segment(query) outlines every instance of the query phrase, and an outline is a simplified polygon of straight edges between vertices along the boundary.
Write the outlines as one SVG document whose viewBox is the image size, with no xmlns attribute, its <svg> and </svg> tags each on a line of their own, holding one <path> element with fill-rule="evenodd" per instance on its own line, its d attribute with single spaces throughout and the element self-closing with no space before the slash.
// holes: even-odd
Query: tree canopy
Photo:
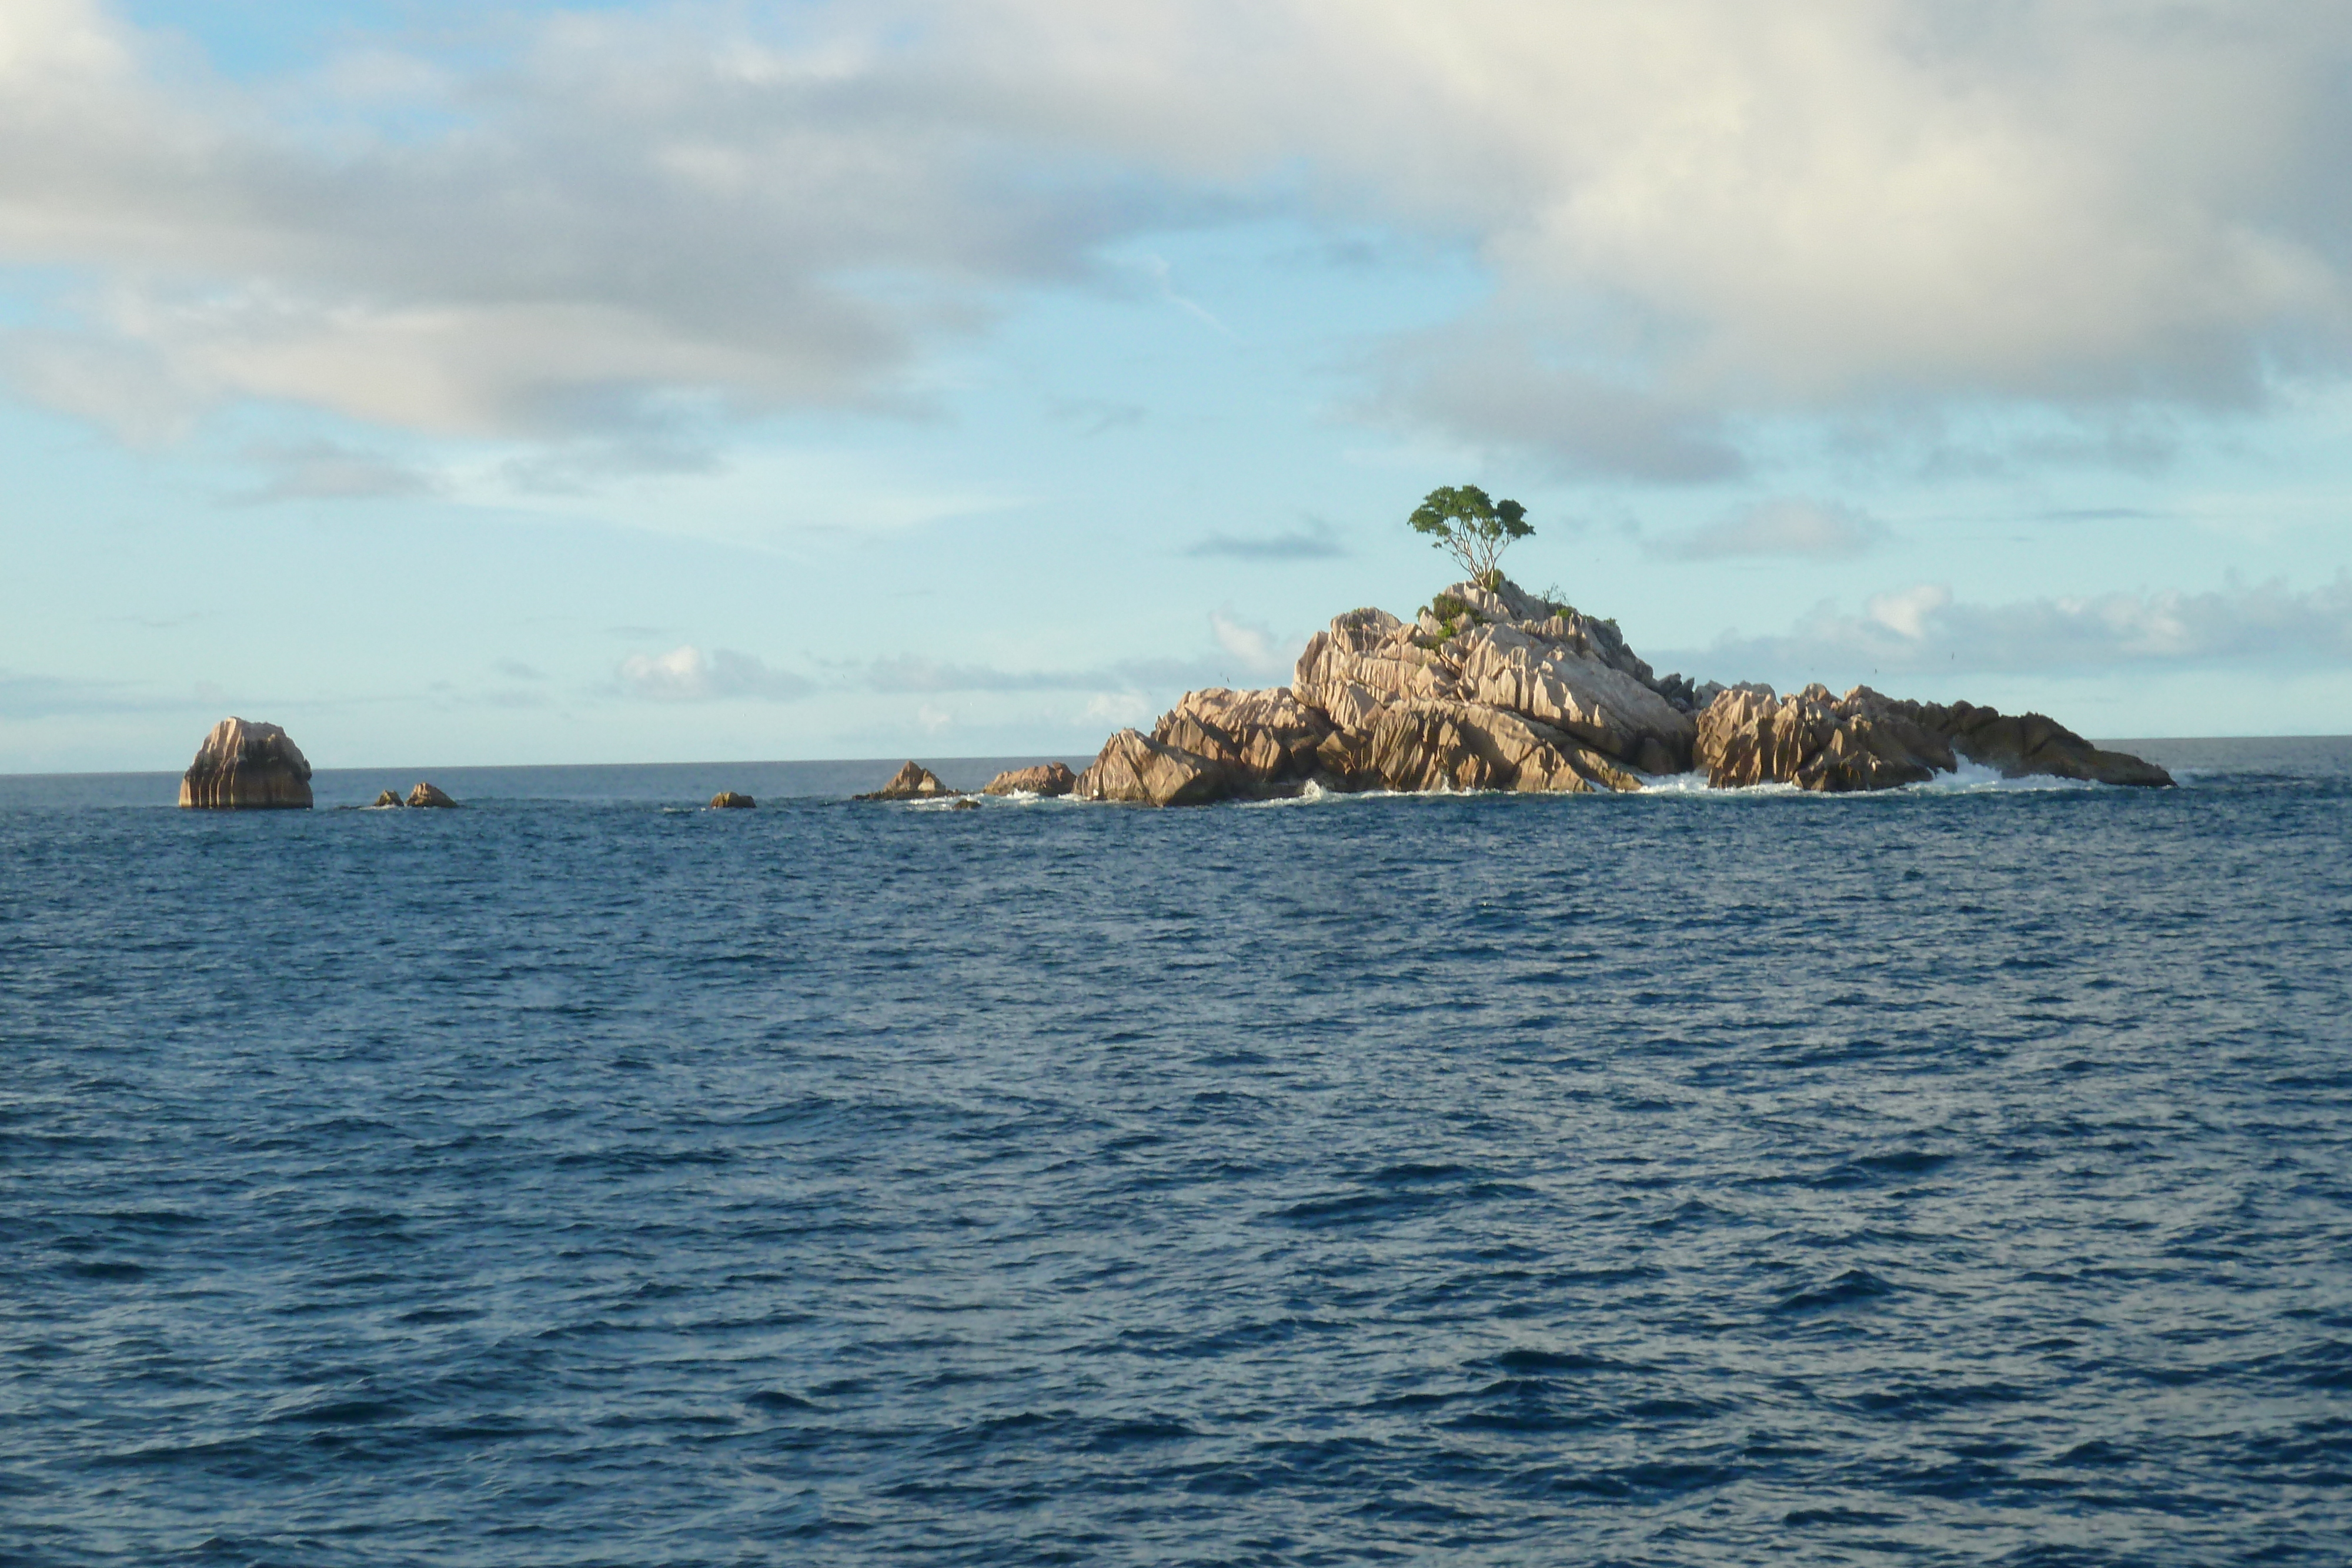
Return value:
<svg viewBox="0 0 2352 1568">
<path fill-rule="evenodd" d="M 1512 542 L 1530 536 L 1534 530 L 1525 519 L 1525 507 L 1514 500 L 1494 501 L 1477 486 L 1461 486 L 1433 489 L 1408 520 L 1414 531 L 1432 536 L 1433 547 L 1451 554 L 1475 580 L 1491 587 L 1500 557 Z"/>
</svg>

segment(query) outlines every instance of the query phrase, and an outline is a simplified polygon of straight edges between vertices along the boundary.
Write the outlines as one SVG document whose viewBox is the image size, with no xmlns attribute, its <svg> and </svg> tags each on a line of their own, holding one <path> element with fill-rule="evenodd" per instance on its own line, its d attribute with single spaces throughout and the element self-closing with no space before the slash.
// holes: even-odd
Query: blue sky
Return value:
<svg viewBox="0 0 2352 1568">
<path fill-rule="evenodd" d="M 0 35 L 0 770 L 178 768 L 223 713 L 284 723 L 321 766 L 1089 752 L 1196 684 L 1276 684 L 1307 633 L 1358 603 L 1410 612 L 1450 575 L 1402 519 L 1430 487 L 1470 481 L 1524 501 L 1538 529 L 1507 567 L 1620 623 L 1660 669 L 2040 707 L 2095 736 L 2352 732 L 2352 544 L 2345 73 L 2352 16 L 2284 4 L 1558 3 L 956 4 L 485 5 L 14 0 Z"/>
</svg>

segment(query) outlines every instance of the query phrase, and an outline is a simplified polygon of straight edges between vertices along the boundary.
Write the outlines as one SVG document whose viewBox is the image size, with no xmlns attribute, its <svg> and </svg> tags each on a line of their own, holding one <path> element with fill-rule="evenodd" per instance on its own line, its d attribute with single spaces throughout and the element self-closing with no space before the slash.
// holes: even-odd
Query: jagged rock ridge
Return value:
<svg viewBox="0 0 2352 1568">
<path fill-rule="evenodd" d="M 2015 777 L 2032 773 L 2131 785 L 2169 785 L 2168 774 L 2136 758 L 2101 750 L 2044 716 L 2005 716 L 1988 707 L 1897 701 L 1859 685 L 1841 699 L 1817 685 L 1785 697 L 1760 685 L 1697 686 L 1676 673 L 1661 677 L 1627 645 L 1614 623 L 1528 595 L 1507 580 L 1454 584 L 1410 622 L 1371 607 L 1342 613 L 1306 645 L 1289 689 L 1192 691 L 1147 734 L 1129 727 L 1113 736 L 1071 790 L 1078 799 L 1170 806 L 1297 793 L 1310 785 L 1330 789 L 1575 791 L 1640 789 L 1643 778 L 1704 768 L 1717 788 L 1781 781 L 1827 792 L 1891 788 L 1953 770 L 1962 757 Z"/>
</svg>

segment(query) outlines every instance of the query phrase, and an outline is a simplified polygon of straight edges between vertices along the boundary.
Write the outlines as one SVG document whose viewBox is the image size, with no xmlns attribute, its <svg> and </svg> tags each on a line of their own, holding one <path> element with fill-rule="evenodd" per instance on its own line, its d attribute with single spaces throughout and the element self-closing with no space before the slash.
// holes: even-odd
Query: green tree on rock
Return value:
<svg viewBox="0 0 2352 1568">
<path fill-rule="evenodd" d="M 1500 580 L 1497 560 L 1512 542 L 1531 536 L 1534 528 L 1525 521 L 1525 507 L 1514 500 L 1495 501 L 1475 485 L 1433 489 L 1408 520 L 1414 531 L 1432 536 L 1433 547 L 1451 554 L 1478 583 L 1491 590 Z"/>
</svg>

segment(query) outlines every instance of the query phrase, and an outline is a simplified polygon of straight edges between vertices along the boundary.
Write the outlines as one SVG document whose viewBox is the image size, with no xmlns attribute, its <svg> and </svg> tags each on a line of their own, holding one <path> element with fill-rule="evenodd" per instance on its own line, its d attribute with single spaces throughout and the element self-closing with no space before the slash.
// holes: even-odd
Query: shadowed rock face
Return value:
<svg viewBox="0 0 2352 1568">
<path fill-rule="evenodd" d="M 1071 793 L 1077 778 L 1065 763 L 1055 761 L 1030 768 L 1002 772 L 983 787 L 982 793 L 994 796 L 1025 793 L 1047 797 L 1059 797 Z"/>
<path fill-rule="evenodd" d="M 929 769 L 909 759 L 881 789 L 852 797 L 861 800 L 886 800 L 928 799 L 956 795 L 963 792 L 949 789 Z"/>
<path fill-rule="evenodd" d="M 184 808 L 220 809 L 308 809 L 312 805 L 311 766 L 278 726 L 231 717 L 219 721 L 208 734 L 191 766 L 184 774 L 178 803 Z"/>
<path fill-rule="evenodd" d="M 2169 784 L 2162 768 L 2096 747 L 2041 715 L 2010 718 L 1986 708 L 1899 702 L 1861 686 L 1839 699 L 1819 685 L 1783 698 L 1765 685 L 1697 685 L 1677 674 L 1660 677 L 1628 647 L 1616 627 L 1498 580 L 1454 584 L 1409 622 L 1373 607 L 1347 612 L 1307 642 L 1288 690 L 1190 692 L 1146 734 L 1122 729 L 1076 784 L 1079 798 L 1162 805 L 1295 793 L 1310 787 L 1339 789 L 1577 791 L 1640 789 L 1643 778 L 1703 767 L 1719 788 L 1781 781 L 1826 791 L 1878 789 L 1924 780 L 1966 758 L 2016 775 L 2034 773 L 2126 784 Z"/>
<path fill-rule="evenodd" d="M 1863 685 L 1838 698 L 1817 684 L 1788 696 L 1776 696 L 1769 686 L 1749 685 L 1725 691 L 1699 718 L 1698 758 L 1717 788 L 1783 781 L 1826 793 L 1872 789 L 1926 780 L 1938 771 L 1952 771 L 1960 757 L 2014 777 L 2040 775 L 2135 786 L 2164 787 L 2173 782 L 2166 770 L 2127 755 L 2102 750 L 2043 715 L 2007 716 L 1971 704 L 1924 704 L 1888 697 Z"/>
<path fill-rule="evenodd" d="M 709 809 L 753 809 L 756 803 L 752 797 L 732 791 L 723 791 L 712 798 L 709 804 Z"/>
<path fill-rule="evenodd" d="M 404 800 L 392 789 L 387 789 L 380 792 L 373 803 L 372 809 L 395 809 L 404 807 Z"/>
</svg>

